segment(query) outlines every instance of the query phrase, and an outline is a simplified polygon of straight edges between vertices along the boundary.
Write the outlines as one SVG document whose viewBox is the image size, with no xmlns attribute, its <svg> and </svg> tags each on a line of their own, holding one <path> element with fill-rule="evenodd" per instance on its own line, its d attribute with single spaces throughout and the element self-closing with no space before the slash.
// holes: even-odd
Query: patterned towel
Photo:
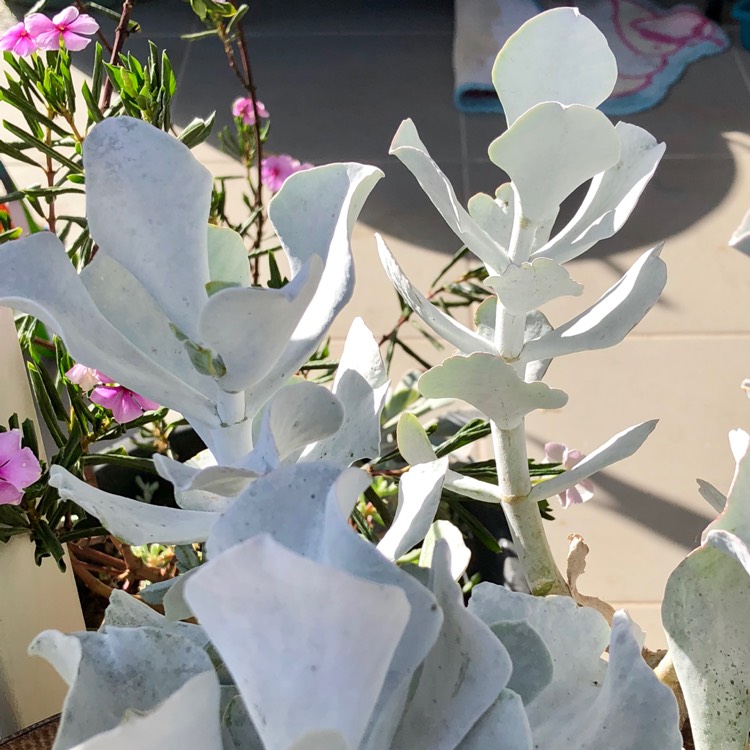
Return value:
<svg viewBox="0 0 750 750">
<path fill-rule="evenodd" d="M 614 93 L 600 108 L 609 115 L 625 115 L 645 110 L 659 103 L 690 63 L 703 57 L 720 53 L 728 48 L 729 40 L 725 32 L 692 5 L 680 5 L 664 10 L 648 0 L 580 0 L 578 6 L 582 13 L 594 21 L 606 36 L 617 60 L 619 75 Z M 459 110 L 467 112 L 500 112 L 501 108 L 491 82 L 491 71 L 497 52 L 507 39 L 520 25 L 541 11 L 535 0 L 455 0 L 456 25 L 454 45 L 455 103 Z"/>
</svg>

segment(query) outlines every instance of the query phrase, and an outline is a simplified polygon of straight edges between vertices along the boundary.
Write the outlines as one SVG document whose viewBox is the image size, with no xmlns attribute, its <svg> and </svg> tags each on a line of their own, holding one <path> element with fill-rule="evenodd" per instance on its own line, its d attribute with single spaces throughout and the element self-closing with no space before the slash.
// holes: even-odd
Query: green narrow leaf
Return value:
<svg viewBox="0 0 750 750">
<path fill-rule="evenodd" d="M 28 145 L 49 156 L 68 168 L 74 173 L 78 173 L 83 171 L 81 166 L 59 153 L 52 147 L 42 141 L 5 120 L 3 120 L 3 126 L 12 134 Z"/>
<path fill-rule="evenodd" d="M 137 471 L 142 471 L 159 477 L 152 459 L 132 456 L 120 453 L 97 453 L 83 456 L 81 459 L 81 465 L 103 465 L 103 464 L 119 466 Z"/>
<path fill-rule="evenodd" d="M 36 543 L 35 558 L 37 565 L 41 565 L 42 560 L 46 555 L 51 555 L 62 572 L 65 572 L 66 568 L 63 558 L 65 554 L 64 549 L 57 537 L 44 519 L 39 519 L 31 521 L 31 529 Z"/>
<path fill-rule="evenodd" d="M 39 370 L 34 363 L 29 362 L 28 365 L 32 390 L 35 400 L 47 427 L 58 448 L 62 448 L 67 442 L 61 431 L 55 414 L 55 410 L 48 396 L 42 377 L 39 373 Z"/>
<path fill-rule="evenodd" d="M 200 566 L 201 563 L 198 555 L 192 545 L 175 545 L 174 550 L 177 563 L 177 567 L 180 574 L 184 574 L 193 569 Z"/>
</svg>

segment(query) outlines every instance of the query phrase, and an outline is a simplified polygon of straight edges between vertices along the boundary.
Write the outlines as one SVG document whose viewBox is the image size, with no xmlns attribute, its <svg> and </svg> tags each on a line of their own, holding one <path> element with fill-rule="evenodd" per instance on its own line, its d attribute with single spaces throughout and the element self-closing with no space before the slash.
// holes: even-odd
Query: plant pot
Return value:
<svg viewBox="0 0 750 750">
<path fill-rule="evenodd" d="M 731 13 L 732 18 L 738 21 L 740 25 L 741 44 L 745 49 L 750 50 L 750 0 L 741 0 L 733 6 Z"/>
<path fill-rule="evenodd" d="M 59 723 L 59 714 L 39 722 L 32 726 L 5 739 L 0 741 L 0 747 L 3 750 L 51 750 Z"/>
</svg>

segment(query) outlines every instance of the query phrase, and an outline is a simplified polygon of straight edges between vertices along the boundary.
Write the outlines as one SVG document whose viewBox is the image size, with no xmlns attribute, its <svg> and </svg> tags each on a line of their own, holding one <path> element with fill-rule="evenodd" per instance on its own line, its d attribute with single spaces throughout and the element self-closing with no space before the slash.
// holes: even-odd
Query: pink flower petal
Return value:
<svg viewBox="0 0 750 750">
<path fill-rule="evenodd" d="M 38 48 L 45 51 L 54 51 L 59 50 L 62 37 L 62 35 L 59 30 L 55 29 L 55 30 L 38 34 L 34 38 Z"/>
<path fill-rule="evenodd" d="M 564 444 L 556 442 L 550 442 L 545 444 L 544 448 L 545 454 L 544 461 L 548 463 L 562 463 L 564 454 L 566 450 L 566 446 Z"/>
<path fill-rule="evenodd" d="M 571 469 L 587 456 L 580 451 L 575 449 L 569 449 L 571 450 L 566 450 L 563 463 L 566 469 Z"/>
<path fill-rule="evenodd" d="M 57 26 L 67 26 L 76 21 L 79 16 L 79 10 L 74 6 L 69 6 L 54 16 L 53 15 L 52 22 Z"/>
<path fill-rule="evenodd" d="M 21 450 L 22 436 L 19 430 L 15 429 L 0 433 L 0 468 L 13 458 L 16 453 Z"/>
<path fill-rule="evenodd" d="M 0 479 L 0 505 L 8 504 L 11 505 L 16 505 L 20 503 L 23 496 L 23 492 Z"/>
<path fill-rule="evenodd" d="M 91 35 L 96 33 L 99 29 L 99 24 L 94 18 L 87 14 L 80 14 L 77 19 L 68 25 L 69 30 L 78 34 Z"/>
<path fill-rule="evenodd" d="M 0 36 L 0 50 L 12 50 L 21 37 L 26 31 L 23 22 L 14 25 Z"/>
<path fill-rule="evenodd" d="M 24 21 L 25 28 L 32 37 L 35 38 L 40 34 L 45 33 L 59 33 L 59 30 L 52 21 L 41 13 L 34 13 L 27 16 Z"/>
<path fill-rule="evenodd" d="M 133 393 L 133 397 L 140 406 L 143 411 L 151 411 L 156 410 L 161 408 L 161 405 L 139 394 Z"/>
<path fill-rule="evenodd" d="M 30 55 L 37 50 L 37 45 L 34 39 L 30 36 L 27 35 L 20 38 L 17 42 L 14 48 L 15 53 L 23 57 Z"/>
<path fill-rule="evenodd" d="M 0 479 L 8 483 L 21 490 L 33 484 L 41 477 L 41 468 L 39 463 L 32 451 L 28 448 L 22 448 L 6 463 L 0 467 Z"/>
<path fill-rule="evenodd" d="M 72 383 L 79 385 L 85 391 L 89 391 L 103 382 L 98 372 L 81 364 L 76 364 L 65 373 L 66 378 Z"/>
<path fill-rule="evenodd" d="M 142 415 L 143 411 L 134 397 L 133 392 L 122 386 L 99 386 L 94 389 L 90 395 L 91 401 L 98 404 L 111 411 L 115 420 L 120 423 L 125 423 L 137 418 Z"/>
<path fill-rule="evenodd" d="M 70 51 L 80 51 L 89 45 L 92 40 L 69 31 L 63 31 L 62 36 L 66 48 Z"/>
</svg>

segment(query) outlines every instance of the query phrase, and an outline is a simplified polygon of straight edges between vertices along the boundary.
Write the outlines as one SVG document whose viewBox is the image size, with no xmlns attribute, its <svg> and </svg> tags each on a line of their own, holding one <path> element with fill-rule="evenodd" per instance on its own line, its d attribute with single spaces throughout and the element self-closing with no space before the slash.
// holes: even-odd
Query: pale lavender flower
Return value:
<svg viewBox="0 0 750 750">
<path fill-rule="evenodd" d="M 568 448 L 563 443 L 550 442 L 545 445 L 545 462 L 552 463 L 557 463 L 567 470 L 571 469 L 587 456 L 578 450 Z M 592 498 L 594 493 L 594 486 L 590 479 L 583 479 L 574 486 L 559 494 L 558 499 L 564 509 L 574 505 L 584 503 Z"/>
<path fill-rule="evenodd" d="M 29 32 L 24 22 L 19 22 L 11 27 L 0 36 L 0 50 L 6 51 L 10 51 L 20 56 L 27 56 L 37 50 L 37 46 L 35 40 Z"/>
<path fill-rule="evenodd" d="M 159 404 L 113 381 L 101 373 L 97 372 L 101 382 L 93 389 L 89 397 L 92 402 L 110 410 L 115 420 L 120 423 L 127 423 L 139 417 L 146 411 L 160 409 Z"/>
<path fill-rule="evenodd" d="M 289 176 L 297 172 L 309 169 L 314 165 L 307 163 L 303 163 L 287 154 L 275 155 L 265 157 L 261 163 L 261 182 L 273 192 L 277 192 Z"/>
<path fill-rule="evenodd" d="M 77 385 L 83 389 L 87 393 L 102 383 L 99 373 L 94 369 L 81 364 L 76 364 L 65 373 L 66 378 L 72 383 Z"/>
<path fill-rule="evenodd" d="M 22 447 L 22 434 L 20 430 L 15 429 L 0 433 L 0 505 L 5 504 L 17 505 L 21 502 L 25 489 L 41 478 L 41 468 L 38 460 L 29 447 Z"/>
<path fill-rule="evenodd" d="M 236 117 L 240 117 L 245 125 L 253 125 L 255 122 L 255 110 L 253 106 L 253 99 L 250 97 L 236 99 L 232 106 L 232 114 Z M 270 115 L 262 102 L 256 101 L 255 103 L 257 110 L 258 117 L 267 119 Z"/>
<path fill-rule="evenodd" d="M 54 51 L 60 48 L 62 42 L 66 49 L 70 51 L 79 51 L 85 48 L 92 40 L 87 37 L 99 31 L 99 24 L 89 15 L 80 13 L 73 5 L 57 14 L 51 19 L 38 12 L 28 15 L 25 22 L 26 28 L 40 50 Z"/>
</svg>

